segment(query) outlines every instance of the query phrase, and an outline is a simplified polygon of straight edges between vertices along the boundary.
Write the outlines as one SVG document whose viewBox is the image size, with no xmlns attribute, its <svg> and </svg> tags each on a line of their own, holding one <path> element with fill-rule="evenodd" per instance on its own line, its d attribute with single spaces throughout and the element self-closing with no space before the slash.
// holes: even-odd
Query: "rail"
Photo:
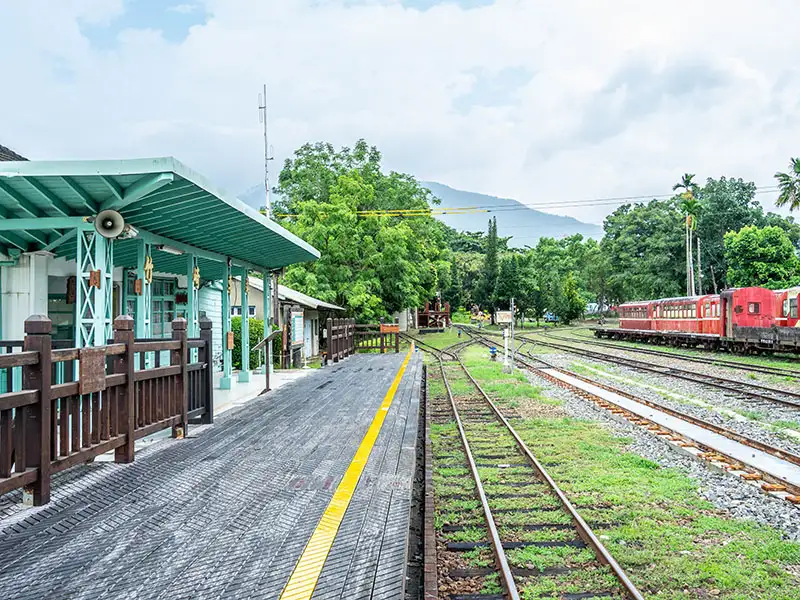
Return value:
<svg viewBox="0 0 800 600">
<path fill-rule="evenodd" d="M 190 420 L 210 423 L 213 419 L 213 383 L 210 362 L 212 347 L 211 320 L 200 319 L 200 338 L 188 339 L 186 320 L 178 319 L 172 322 L 172 339 L 142 342 L 134 339 L 133 319 L 127 315 L 115 318 L 113 343 L 98 347 L 55 349 L 51 337 L 52 323 L 46 316 L 33 316 L 25 322 L 25 337 L 19 352 L 0 355 L 0 369 L 19 369 L 21 373 L 20 387 L 0 393 L 0 495 L 21 487 L 31 494 L 34 506 L 50 502 L 51 475 L 113 450 L 116 463 L 134 461 L 134 440 L 171 427 L 174 437 L 185 437 Z M 69 365 L 69 377 L 55 378 L 56 367 Z"/>
<path fill-rule="evenodd" d="M 752 481 L 755 474 L 764 483 L 760 484 L 763 490 L 788 500 L 794 504 L 800 503 L 800 489 L 751 460 L 736 459 L 717 448 L 708 445 L 697 439 L 689 438 L 681 432 L 638 415 L 606 398 L 601 398 L 597 395 L 559 379 L 550 373 L 557 372 L 600 388 L 644 406 L 646 406 L 706 430 L 725 437 L 742 445 L 775 457 L 787 463 L 800 466 L 800 457 L 788 451 L 740 434 L 723 427 L 656 402 L 638 397 L 618 389 L 553 365 L 539 357 L 533 357 L 529 353 L 526 357 L 543 365 L 539 366 L 530 363 L 518 355 L 515 359 L 517 363 L 535 372 L 555 385 L 569 389 L 580 396 L 591 400 L 604 408 L 609 407 L 612 413 L 623 414 L 635 424 L 642 424 L 670 434 L 681 440 L 688 440 L 691 445 L 701 448 L 704 452 L 697 456 L 710 463 L 721 457 L 731 466 L 738 466 L 730 471 Z M 489 345 L 487 338 L 471 330 L 470 334 L 483 344 Z M 748 469 L 740 468 L 747 464 Z M 687 446 L 677 441 L 678 445 Z"/>
<path fill-rule="evenodd" d="M 601 563 L 607 565 L 624 592 L 625 597 L 635 600 L 644 600 L 641 594 L 563 492 L 527 446 L 502 412 L 469 372 L 456 351 L 456 359 L 459 366 L 490 410 L 494 417 L 512 437 L 517 449 L 525 458 L 537 476 L 557 499 L 562 508 L 569 516 L 578 535 L 593 552 L 597 560 Z M 455 399 L 444 368 L 444 362 L 439 360 L 443 380 L 460 436 L 486 519 L 491 544 L 502 584 L 508 598 L 513 599 L 520 597 L 514 579 L 514 575 L 505 556 L 504 547 L 496 526 L 478 471 Z"/>
</svg>

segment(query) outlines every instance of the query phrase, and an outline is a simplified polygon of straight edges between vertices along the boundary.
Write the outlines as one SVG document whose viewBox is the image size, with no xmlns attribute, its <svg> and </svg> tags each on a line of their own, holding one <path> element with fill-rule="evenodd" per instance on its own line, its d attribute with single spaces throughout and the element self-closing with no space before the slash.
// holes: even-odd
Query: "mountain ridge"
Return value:
<svg viewBox="0 0 800 600">
<path fill-rule="evenodd" d="M 439 209 L 477 206 L 486 211 L 464 214 L 452 214 L 436 215 L 440 220 L 449 226 L 462 231 L 486 231 L 489 218 L 497 217 L 498 236 L 510 237 L 509 246 L 516 247 L 533 246 L 542 237 L 558 238 L 578 234 L 600 240 L 603 234 L 602 226 L 584 222 L 569 216 L 556 215 L 531 208 L 516 200 L 456 189 L 441 183 L 428 181 L 418 182 L 431 191 L 441 202 Z"/>
<path fill-rule="evenodd" d="M 486 232 L 489 218 L 497 216 L 498 234 L 503 237 L 510 237 L 509 246 L 514 247 L 534 246 L 540 237 L 558 238 L 578 234 L 600 240 L 603 234 L 602 226 L 583 222 L 572 217 L 551 214 L 531 208 L 516 200 L 460 190 L 437 182 L 419 180 L 419 184 L 430 190 L 442 202 L 436 208 L 480 207 L 486 212 L 436 215 L 436 218 L 453 228 L 462 231 L 479 231 Z M 264 187 L 263 183 L 249 188 L 237 195 L 240 200 L 252 207 L 258 209 L 264 206 L 265 200 Z M 273 200 L 278 197 L 273 193 Z"/>
</svg>

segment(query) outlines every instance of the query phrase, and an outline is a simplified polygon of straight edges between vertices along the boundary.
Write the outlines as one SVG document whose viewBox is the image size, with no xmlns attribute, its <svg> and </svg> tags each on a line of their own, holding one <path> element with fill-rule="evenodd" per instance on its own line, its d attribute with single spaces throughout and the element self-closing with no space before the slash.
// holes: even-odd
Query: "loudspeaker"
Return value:
<svg viewBox="0 0 800 600">
<path fill-rule="evenodd" d="M 99 213 L 95 219 L 94 225 L 97 232 L 104 237 L 109 238 L 116 238 L 122 233 L 125 228 L 125 222 L 121 214 L 113 210 L 104 210 Z"/>
</svg>

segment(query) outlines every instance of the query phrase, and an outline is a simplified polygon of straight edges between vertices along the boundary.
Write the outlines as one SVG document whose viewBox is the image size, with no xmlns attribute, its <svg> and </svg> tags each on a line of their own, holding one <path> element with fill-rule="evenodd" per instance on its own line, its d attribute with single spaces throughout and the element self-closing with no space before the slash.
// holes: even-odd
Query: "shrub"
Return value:
<svg viewBox="0 0 800 600">
<path fill-rule="evenodd" d="M 251 370 L 261 366 L 261 352 L 252 350 L 263 338 L 264 328 L 264 321 L 259 319 L 249 318 L 249 339 L 250 351 L 249 366 Z M 232 317 L 231 324 L 234 337 L 234 347 L 232 351 L 232 364 L 234 369 L 242 369 L 241 352 L 242 352 L 241 333 L 242 316 Z"/>
</svg>

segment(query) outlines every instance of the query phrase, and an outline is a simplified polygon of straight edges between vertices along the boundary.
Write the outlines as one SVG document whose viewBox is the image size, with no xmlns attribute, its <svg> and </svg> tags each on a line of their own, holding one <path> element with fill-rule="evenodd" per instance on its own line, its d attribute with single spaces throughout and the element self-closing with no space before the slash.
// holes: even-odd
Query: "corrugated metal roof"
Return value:
<svg viewBox="0 0 800 600">
<path fill-rule="evenodd" d="M 324 309 L 342 311 L 346 311 L 343 307 L 328 303 L 307 295 L 288 287 L 278 284 L 278 294 L 279 300 L 293 302 L 305 307 L 313 309 Z M 264 287 L 264 283 L 262 279 L 255 277 L 250 277 L 248 284 L 263 293 Z M 237 281 L 241 281 L 240 277 L 237 276 L 233 278 Z"/>
<path fill-rule="evenodd" d="M 100 210 L 111 208 L 119 211 L 128 223 L 141 230 L 198 248 L 213 256 L 200 261 L 201 276 L 205 279 L 217 279 L 223 276 L 225 263 L 212 259 L 227 257 L 256 268 L 269 270 L 318 258 L 319 252 L 301 239 L 235 198 L 225 194 L 201 176 L 172 157 L 146 159 L 87 161 L 37 161 L 0 163 L 0 216 L 5 219 L 55 217 L 94 217 Z M 40 250 L 61 237 L 69 228 L 59 228 L 58 221 L 51 230 L 30 230 L 0 231 L 0 246 L 20 248 L 24 251 Z M 187 258 L 154 251 L 155 270 L 164 272 L 186 273 Z M 134 267 L 136 263 L 136 244 L 134 240 L 116 240 L 114 248 L 116 266 Z M 55 251 L 58 255 L 73 259 L 75 252 L 75 242 L 58 246 Z"/>
</svg>

